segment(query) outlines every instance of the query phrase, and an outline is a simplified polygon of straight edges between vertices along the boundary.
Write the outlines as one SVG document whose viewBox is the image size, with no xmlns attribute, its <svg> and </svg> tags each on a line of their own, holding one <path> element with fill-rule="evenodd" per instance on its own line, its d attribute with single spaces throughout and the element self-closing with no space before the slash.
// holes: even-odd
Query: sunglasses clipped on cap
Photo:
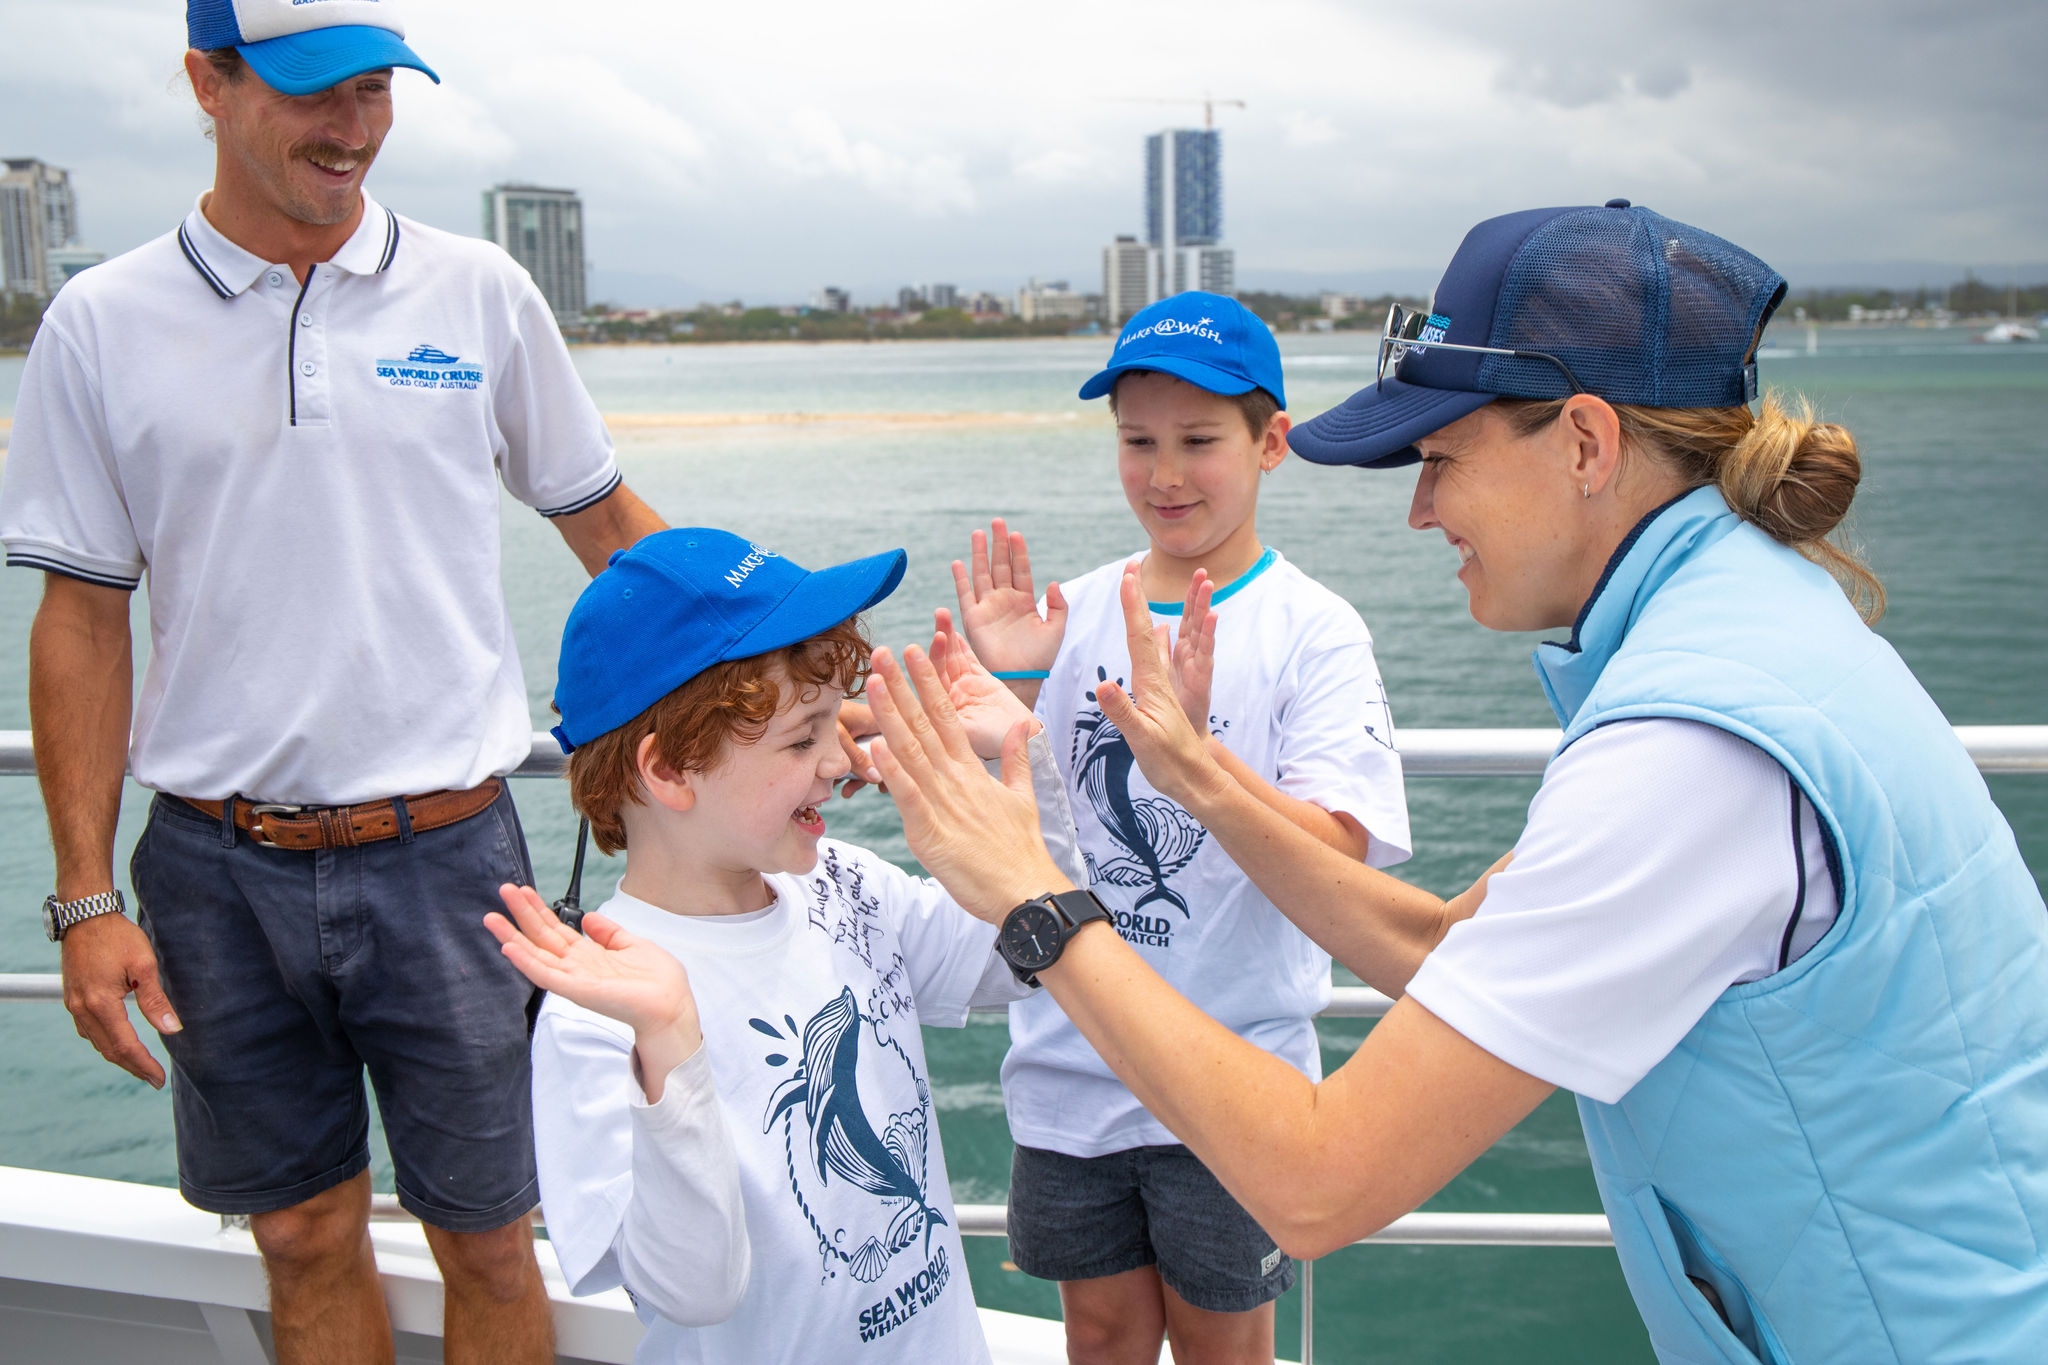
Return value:
<svg viewBox="0 0 2048 1365">
<path fill-rule="evenodd" d="M 1588 393 L 1567 365 L 1555 356 L 1541 352 L 1491 347 L 1452 344 L 1424 336 L 1432 316 L 1426 311 L 1413 311 L 1397 303 L 1390 306 L 1378 349 L 1375 388 L 1381 388 L 1390 371 L 1394 371 L 1411 346 L 1419 355 L 1432 348 L 1458 352 L 1497 355 L 1544 362 L 1556 368 L 1565 378 L 1574 394 Z"/>
</svg>

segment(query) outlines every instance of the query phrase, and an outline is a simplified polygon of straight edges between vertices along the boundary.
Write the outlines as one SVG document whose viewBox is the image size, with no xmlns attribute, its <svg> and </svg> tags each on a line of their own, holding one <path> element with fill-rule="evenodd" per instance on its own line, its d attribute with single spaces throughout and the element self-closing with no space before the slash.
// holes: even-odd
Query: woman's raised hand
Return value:
<svg viewBox="0 0 2048 1365">
<path fill-rule="evenodd" d="M 1032 722 L 1033 732 L 1038 728 L 1031 709 L 981 664 L 965 637 L 955 629 L 950 610 L 938 607 L 934 614 L 935 632 L 929 654 L 931 664 L 947 691 L 948 698 L 967 732 L 974 754 L 985 761 L 999 758 L 1008 733 L 1020 722 Z"/>
<path fill-rule="evenodd" d="M 994 519 L 988 533 L 975 529 L 971 541 L 971 565 L 955 560 L 952 565 L 962 626 L 977 655 L 995 672 L 1047 671 L 1056 657 L 1066 626 L 1067 605 L 1057 582 L 1047 586 L 1045 616 L 1039 615 L 1024 535 L 1009 530 L 1002 519 Z M 1036 682 L 1017 691 L 1035 698 Z"/>
<path fill-rule="evenodd" d="M 1167 628 L 1154 626 L 1140 580 L 1137 560 L 1126 567 L 1120 586 L 1131 666 L 1129 694 L 1113 682 L 1099 683 L 1095 690 L 1101 711 L 1126 739 L 1142 772 L 1157 791 L 1186 807 L 1195 804 L 1198 793 L 1233 781 L 1207 749 L 1208 684 L 1213 664 L 1215 613 L 1208 611 L 1205 574 L 1190 586 L 1189 608 L 1201 597 L 1201 616 L 1184 620 L 1183 650 L 1169 649 Z M 1188 624 L 1198 618 L 1200 629 L 1188 630 Z M 1190 713 L 1203 717 L 1199 729 Z"/>
<path fill-rule="evenodd" d="M 1181 630 L 1171 649 L 1170 662 L 1174 691 L 1193 727 L 1204 734 L 1209 733 L 1211 690 L 1218 614 L 1210 607 L 1215 587 L 1206 570 L 1197 569 L 1192 577 L 1183 607 Z M 1134 575 L 1132 566 L 1126 566 L 1126 578 Z"/>
<path fill-rule="evenodd" d="M 505 956 L 535 985 L 634 1028 L 648 1100 L 659 1100 L 662 1080 L 675 1065 L 689 1058 L 701 1042 L 700 1024 L 685 969 L 673 956 L 649 941 L 638 938 L 601 913 L 584 915 L 581 934 L 567 928 L 532 888 L 506 884 L 499 889 L 508 914 L 487 913 L 483 924 L 501 944 Z"/>
<path fill-rule="evenodd" d="M 1028 719 L 1018 721 L 1006 735 L 1001 749 L 1002 780 L 992 779 L 978 758 L 937 669 L 925 652 L 911 645 L 900 664 L 887 649 L 876 649 L 868 697 L 884 737 L 873 746 L 873 756 L 902 815 L 909 850 L 961 905 L 978 918 L 995 924 L 1023 900 L 1073 887 L 1049 855 L 1041 833 L 1026 749 L 1030 727 Z"/>
</svg>

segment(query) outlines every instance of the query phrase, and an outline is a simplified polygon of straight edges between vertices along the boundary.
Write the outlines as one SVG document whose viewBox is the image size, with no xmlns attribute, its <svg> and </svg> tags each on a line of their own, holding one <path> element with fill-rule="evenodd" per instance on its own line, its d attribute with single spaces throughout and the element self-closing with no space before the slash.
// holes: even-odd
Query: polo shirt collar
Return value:
<svg viewBox="0 0 2048 1365">
<path fill-rule="evenodd" d="M 249 289 L 272 264 L 230 241 L 213 226 L 202 210 L 203 193 L 177 232 L 180 250 L 207 286 L 221 299 L 230 299 Z M 399 246 L 400 230 L 396 215 L 363 193 L 364 211 L 358 228 L 326 264 L 356 275 L 377 274 L 389 269 Z"/>
</svg>

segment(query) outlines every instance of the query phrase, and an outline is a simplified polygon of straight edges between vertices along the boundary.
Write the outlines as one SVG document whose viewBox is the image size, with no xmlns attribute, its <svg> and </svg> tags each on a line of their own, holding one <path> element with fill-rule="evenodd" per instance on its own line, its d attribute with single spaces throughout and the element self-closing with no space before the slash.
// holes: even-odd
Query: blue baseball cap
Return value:
<svg viewBox="0 0 2048 1365">
<path fill-rule="evenodd" d="M 728 531 L 706 528 L 677 528 L 657 532 L 615 555 L 574 604 L 564 630 L 554 702 L 563 720 L 551 731 L 565 753 L 633 720 L 659 700 L 715 664 L 759 655 L 801 642 L 864 611 L 892 593 L 904 575 L 908 555 L 898 549 L 814 572 Z"/>
<path fill-rule="evenodd" d="M 1267 325 L 1235 299 L 1202 291 L 1187 291 L 1150 305 L 1132 316 L 1119 335 L 1109 364 L 1083 384 L 1078 396 L 1089 400 L 1109 393 L 1122 373 L 1137 370 L 1164 372 L 1210 392 L 1232 396 L 1263 388 L 1285 409 L 1284 381 L 1278 344 Z"/>
<path fill-rule="evenodd" d="M 398 67 L 417 69 L 439 84 L 439 77 L 403 41 L 404 27 L 391 0 L 187 0 L 188 46 L 205 52 L 234 47 L 263 81 L 281 93 L 298 96 L 317 93 L 366 72 Z"/>
<path fill-rule="evenodd" d="M 1718 237 L 1616 198 L 1603 206 L 1534 209 L 1488 219 L 1468 232 L 1437 288 L 1417 336 L 1385 379 L 1290 431 L 1290 448 L 1314 463 L 1393 467 L 1418 460 L 1412 443 L 1500 397 L 1546 400 L 1569 396 L 1576 387 L 1616 404 L 1683 408 L 1736 406 L 1757 397 L 1756 339 L 1786 293 L 1786 281 L 1762 260 Z M 1480 347 L 1491 353 L 1445 349 L 1444 345 Z"/>
</svg>

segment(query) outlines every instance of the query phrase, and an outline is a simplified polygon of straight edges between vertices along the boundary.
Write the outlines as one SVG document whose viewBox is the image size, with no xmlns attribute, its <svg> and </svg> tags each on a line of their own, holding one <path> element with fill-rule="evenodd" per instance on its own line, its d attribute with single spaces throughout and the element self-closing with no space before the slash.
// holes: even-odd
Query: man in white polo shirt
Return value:
<svg viewBox="0 0 2048 1365">
<path fill-rule="evenodd" d="M 480 925 L 500 883 L 532 880 L 517 816 L 501 779 L 527 752 L 532 721 L 500 583 L 499 485 L 552 520 L 589 570 L 663 523 L 620 482 L 606 432 L 533 282 L 496 247 L 400 219 L 361 191 L 392 118 L 392 68 L 426 70 L 384 0 L 190 0 L 186 66 L 217 143 L 216 182 L 176 231 L 79 277 L 49 309 L 24 372 L 0 506 L 7 560 L 47 575 L 31 639 L 31 718 L 58 873 L 44 919 L 62 946 L 66 999 L 82 1033 L 110 1060 L 158 1087 L 165 1077 L 126 1020 L 130 990 L 170 1052 L 181 1188 L 202 1209 L 248 1216 L 270 1276 L 280 1361 L 391 1360 L 392 1342 L 366 1233 L 369 1192 L 365 1068 L 375 1088 L 403 1205 L 422 1219 L 445 1278 L 449 1361 L 550 1360 L 549 1316 L 525 1217 L 536 1201 L 527 1058 L 529 989 Z M 112 854 L 124 760 L 157 797 L 131 867 L 139 924 L 126 920 L 112 882 Z M 151 652 L 132 723 L 128 593 L 148 574 Z"/>
</svg>

